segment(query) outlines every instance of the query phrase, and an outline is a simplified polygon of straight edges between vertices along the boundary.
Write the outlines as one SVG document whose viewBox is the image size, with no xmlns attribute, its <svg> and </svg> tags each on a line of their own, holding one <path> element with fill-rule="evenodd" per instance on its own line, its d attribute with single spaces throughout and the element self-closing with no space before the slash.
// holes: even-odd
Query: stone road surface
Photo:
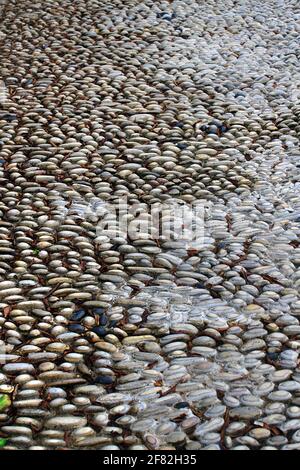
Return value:
<svg viewBox="0 0 300 470">
<path fill-rule="evenodd" d="M 0 409 L 0 447 L 5 450 L 34 449 L 300 449 L 300 295 L 300 187 L 299 170 L 300 93 L 299 54 L 300 6 L 297 0 L 169 0 L 13 0 L 1 2 L 0 47 Z M 196 201 L 205 204 L 203 244 L 194 246 L 166 237 L 166 233 L 150 238 L 114 232 L 113 208 L 119 201 L 138 206 L 148 218 L 151 205 L 179 201 L 191 208 Z M 107 232 L 100 223 L 110 218 Z"/>
</svg>

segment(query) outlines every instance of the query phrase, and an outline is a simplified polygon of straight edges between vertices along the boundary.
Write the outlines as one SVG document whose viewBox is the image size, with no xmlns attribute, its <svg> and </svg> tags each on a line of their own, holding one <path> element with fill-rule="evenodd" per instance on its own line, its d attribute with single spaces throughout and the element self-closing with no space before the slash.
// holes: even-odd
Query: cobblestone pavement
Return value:
<svg viewBox="0 0 300 470">
<path fill-rule="evenodd" d="M 35 449 L 206 449 L 300 449 L 300 297 L 300 216 L 299 143 L 300 89 L 299 58 L 300 7 L 298 1 L 222 0 L 141 0 L 13 0 L 0 3 L 0 267 L 0 447 L 4 450 Z M 127 202 L 126 222 L 136 220 L 129 208 L 137 205 L 147 219 L 152 206 L 178 202 L 190 208 L 197 202 L 203 204 L 203 243 L 194 245 L 162 233 L 153 238 L 114 232 L 113 209 Z"/>
</svg>

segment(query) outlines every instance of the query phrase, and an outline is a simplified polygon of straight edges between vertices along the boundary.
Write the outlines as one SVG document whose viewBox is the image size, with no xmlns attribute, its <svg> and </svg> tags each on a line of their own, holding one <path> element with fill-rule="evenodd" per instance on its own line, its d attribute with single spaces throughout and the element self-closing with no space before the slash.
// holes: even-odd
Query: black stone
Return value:
<svg viewBox="0 0 300 470">
<path fill-rule="evenodd" d="M 196 282 L 198 283 L 194 286 L 197 288 L 205 288 L 205 287 L 204 283 L 200 282 Z"/>
<path fill-rule="evenodd" d="M 225 242 L 219 241 L 218 243 L 218 247 L 219 249 L 223 249 L 226 248 L 227 244 L 227 242 Z"/>
<path fill-rule="evenodd" d="M 237 92 L 235 95 L 236 99 L 238 97 L 244 97 L 247 95 L 243 92 Z"/>
<path fill-rule="evenodd" d="M 93 310 L 94 314 L 100 315 L 103 314 L 105 309 L 102 307 L 98 307 Z"/>
<path fill-rule="evenodd" d="M 174 127 L 183 128 L 184 124 L 183 122 L 176 122 L 174 125 Z"/>
<path fill-rule="evenodd" d="M 68 328 L 69 328 L 69 331 L 76 333 L 82 333 L 86 330 L 85 329 L 82 325 L 78 324 L 70 324 Z"/>
<path fill-rule="evenodd" d="M 86 314 L 86 312 L 82 309 L 79 310 L 73 313 L 71 317 L 70 318 L 71 321 L 80 321 Z"/>
<path fill-rule="evenodd" d="M 188 408 L 189 408 L 189 403 L 187 402 L 178 402 L 180 403 L 176 403 L 174 407 L 177 409 Z"/>
<path fill-rule="evenodd" d="M 218 126 L 220 132 L 223 133 L 227 132 L 228 130 L 227 126 L 223 124 L 222 124 Z"/>
<path fill-rule="evenodd" d="M 14 114 L 5 114 L 0 118 L 6 120 L 8 122 L 12 122 L 18 119 L 16 115 Z"/>
<path fill-rule="evenodd" d="M 108 319 L 106 315 L 104 314 L 102 314 L 100 318 L 100 324 L 101 326 L 105 326 L 108 322 Z"/>
<path fill-rule="evenodd" d="M 95 327 L 91 330 L 95 333 L 100 337 L 104 337 L 107 333 L 107 331 L 104 327 L 100 326 L 96 326 L 98 327 Z"/>
<path fill-rule="evenodd" d="M 110 385 L 114 383 L 114 378 L 110 376 L 99 376 L 94 379 L 95 384 Z"/>
<path fill-rule="evenodd" d="M 268 359 L 272 360 L 270 361 L 274 361 L 278 360 L 279 356 L 279 353 L 275 352 L 268 352 L 267 355 Z"/>
<path fill-rule="evenodd" d="M 179 143 L 178 142 L 177 147 L 182 150 L 187 148 L 188 146 L 188 145 L 183 143 Z"/>
</svg>

